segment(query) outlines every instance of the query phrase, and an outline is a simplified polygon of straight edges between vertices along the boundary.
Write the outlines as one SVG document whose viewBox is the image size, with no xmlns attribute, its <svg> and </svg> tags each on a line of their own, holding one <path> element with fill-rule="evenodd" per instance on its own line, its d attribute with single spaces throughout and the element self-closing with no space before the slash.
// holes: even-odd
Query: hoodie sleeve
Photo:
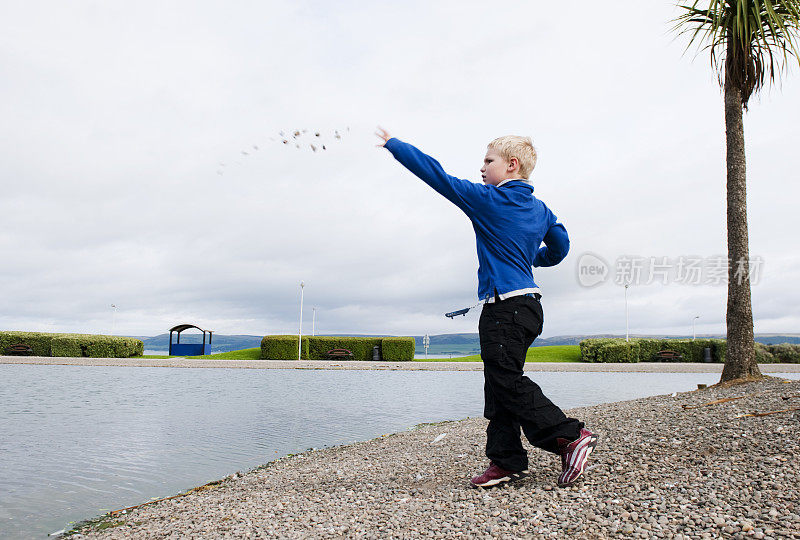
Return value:
<svg viewBox="0 0 800 540">
<path fill-rule="evenodd" d="M 439 162 L 422 152 L 412 145 L 392 137 L 384 146 L 401 164 L 440 194 L 457 206 L 469 216 L 473 214 L 477 203 L 484 190 L 484 186 L 448 175 L 443 169 Z"/>
<path fill-rule="evenodd" d="M 543 241 L 545 246 L 538 249 L 533 262 L 533 267 L 547 267 L 556 265 L 564 259 L 568 253 L 570 244 L 566 229 L 563 224 L 554 222 L 550 227 L 544 237 Z"/>
</svg>

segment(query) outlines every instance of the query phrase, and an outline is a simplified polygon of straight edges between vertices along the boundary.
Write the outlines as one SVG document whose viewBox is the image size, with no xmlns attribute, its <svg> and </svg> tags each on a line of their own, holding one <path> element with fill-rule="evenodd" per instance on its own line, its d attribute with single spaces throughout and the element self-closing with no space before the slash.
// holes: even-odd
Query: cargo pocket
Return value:
<svg viewBox="0 0 800 540">
<path fill-rule="evenodd" d="M 486 363 L 498 363 L 502 355 L 503 329 L 498 320 L 491 314 L 488 316 L 482 316 L 479 322 L 479 334 L 481 354 L 482 360 Z"/>
<path fill-rule="evenodd" d="M 528 338 L 532 341 L 541 334 L 543 327 L 543 313 L 540 303 L 536 302 L 529 305 L 527 304 L 517 306 L 514 311 L 514 322 L 519 325 L 525 328 Z"/>
</svg>

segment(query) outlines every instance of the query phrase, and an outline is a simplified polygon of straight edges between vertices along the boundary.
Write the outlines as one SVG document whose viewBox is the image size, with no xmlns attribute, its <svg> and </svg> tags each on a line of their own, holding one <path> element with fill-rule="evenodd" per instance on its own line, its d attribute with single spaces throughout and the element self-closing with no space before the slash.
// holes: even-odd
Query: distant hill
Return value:
<svg viewBox="0 0 800 540">
<path fill-rule="evenodd" d="M 479 338 L 477 333 L 450 334 L 430 335 L 429 354 L 450 354 L 457 355 L 476 354 L 480 352 Z M 216 353 L 242 349 L 260 347 L 262 336 L 244 335 L 222 335 L 214 334 L 212 341 L 212 352 Z M 588 338 L 625 338 L 620 334 L 597 334 L 593 335 L 565 335 L 546 338 L 537 338 L 533 346 L 538 347 L 556 345 L 576 345 L 582 340 Z M 800 344 L 800 334 L 766 334 L 756 334 L 755 341 L 766 344 L 789 343 Z M 168 351 L 169 333 L 151 337 L 143 336 L 130 336 L 143 340 L 145 351 Z M 636 334 L 629 337 L 636 338 L 691 339 L 691 335 L 642 335 Z M 199 343 L 203 340 L 201 334 L 182 334 L 182 343 Z M 424 354 L 423 336 L 414 336 L 417 354 Z M 697 334 L 698 338 L 710 338 L 725 339 L 723 334 Z M 377 337 L 377 335 L 353 334 L 325 334 L 329 335 L 369 337 Z"/>
</svg>

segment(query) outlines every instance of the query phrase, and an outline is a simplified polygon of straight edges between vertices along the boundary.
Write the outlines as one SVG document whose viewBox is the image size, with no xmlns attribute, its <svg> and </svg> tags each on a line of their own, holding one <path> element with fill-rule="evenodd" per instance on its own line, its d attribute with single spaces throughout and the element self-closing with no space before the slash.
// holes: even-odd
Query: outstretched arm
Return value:
<svg viewBox="0 0 800 540">
<path fill-rule="evenodd" d="M 543 240 L 546 245 L 538 249 L 533 262 L 533 267 L 543 267 L 554 266 L 563 260 L 569 252 L 569 240 L 567 232 L 564 226 L 560 223 L 554 223 L 548 230 Z"/>
<path fill-rule="evenodd" d="M 437 161 L 411 145 L 391 136 L 387 131 L 379 127 L 375 134 L 383 141 L 377 146 L 383 146 L 405 167 L 439 193 L 452 202 L 470 216 L 484 188 L 477 184 L 448 175 Z"/>
</svg>

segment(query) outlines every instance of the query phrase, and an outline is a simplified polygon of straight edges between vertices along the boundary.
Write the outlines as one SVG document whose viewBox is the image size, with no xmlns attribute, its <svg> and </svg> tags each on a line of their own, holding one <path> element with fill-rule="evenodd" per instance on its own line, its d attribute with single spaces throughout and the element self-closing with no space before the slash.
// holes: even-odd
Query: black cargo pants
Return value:
<svg viewBox="0 0 800 540">
<path fill-rule="evenodd" d="M 484 365 L 484 383 L 485 404 L 484 415 L 488 420 L 486 454 L 489 459 L 501 468 L 512 471 L 520 471 L 528 468 L 528 458 L 520 439 L 520 427 L 531 444 L 548 452 L 558 453 L 557 437 L 572 441 L 578 437 L 583 423 L 568 417 L 544 395 L 540 387 L 524 375 L 523 371 L 527 350 L 543 329 L 543 311 L 537 296 L 518 296 L 484 305 L 479 322 L 481 354 Z"/>
</svg>

